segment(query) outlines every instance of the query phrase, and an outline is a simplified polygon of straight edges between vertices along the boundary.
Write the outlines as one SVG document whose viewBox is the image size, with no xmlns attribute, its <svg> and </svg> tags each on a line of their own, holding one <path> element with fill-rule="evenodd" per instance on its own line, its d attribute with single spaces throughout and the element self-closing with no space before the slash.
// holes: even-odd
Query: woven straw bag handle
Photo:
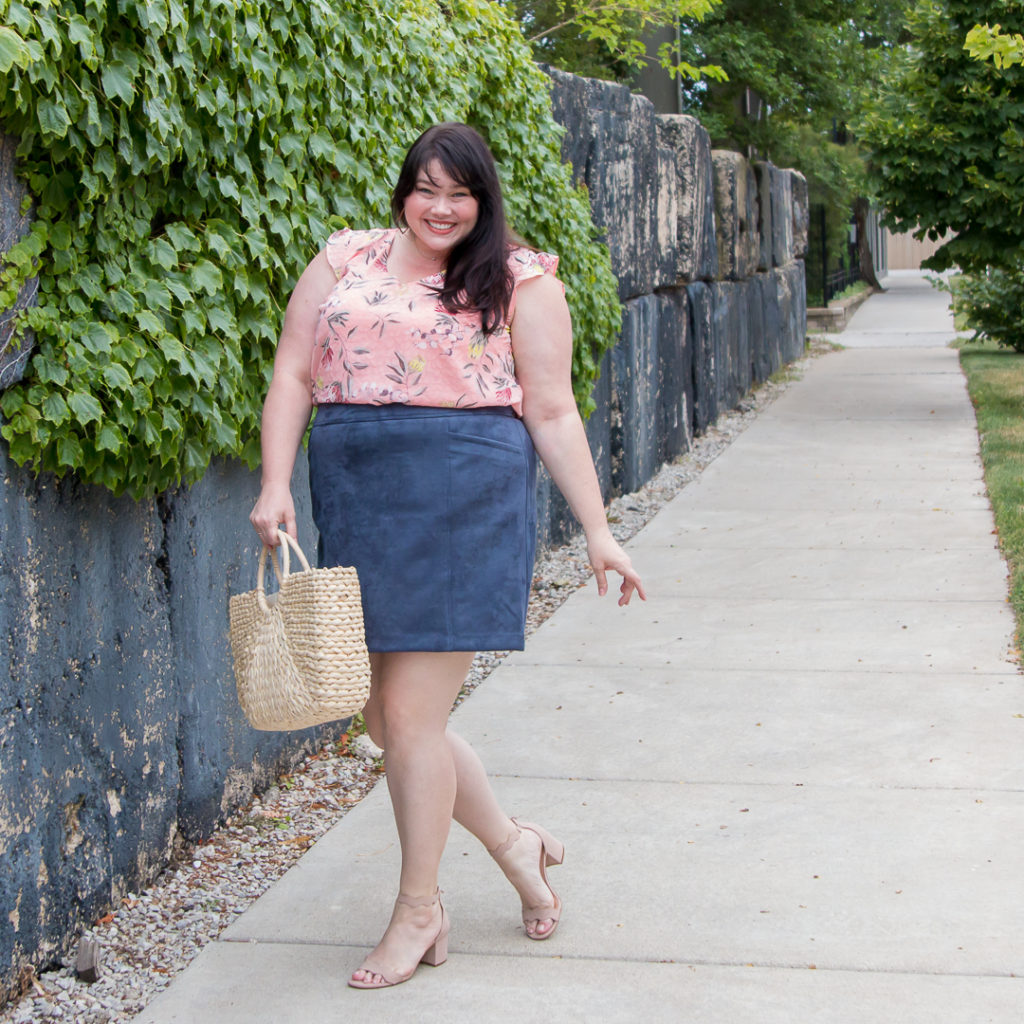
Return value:
<svg viewBox="0 0 1024 1024">
<path fill-rule="evenodd" d="M 279 546 L 282 554 L 282 563 L 279 569 L 277 554 L 278 547 L 271 548 L 264 544 L 261 553 L 258 568 L 256 593 L 258 606 L 264 612 L 270 611 L 265 592 L 265 571 L 267 556 L 270 555 L 275 575 L 278 581 L 279 586 L 290 573 L 290 548 L 294 548 L 304 571 L 310 570 L 311 566 L 297 541 L 288 534 L 279 529 L 278 534 L 280 542 Z"/>
</svg>

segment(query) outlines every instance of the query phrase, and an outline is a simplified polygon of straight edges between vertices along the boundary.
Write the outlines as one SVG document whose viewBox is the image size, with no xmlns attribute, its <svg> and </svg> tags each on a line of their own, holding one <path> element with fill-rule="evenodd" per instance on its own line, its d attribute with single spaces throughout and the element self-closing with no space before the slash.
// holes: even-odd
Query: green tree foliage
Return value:
<svg viewBox="0 0 1024 1024">
<path fill-rule="evenodd" d="M 1024 264 L 1018 259 L 1009 258 L 1005 266 L 988 268 L 963 275 L 953 289 L 955 311 L 964 317 L 975 332 L 975 340 L 987 338 L 1024 353 L 1024 332 L 1021 325 L 1020 311 L 1024 306 Z M 999 71 L 1024 63 L 1024 37 L 1019 33 L 1003 33 L 999 24 L 993 26 L 976 24 L 967 35 L 964 48 L 977 60 L 991 60 Z"/>
<path fill-rule="evenodd" d="M 853 201 L 867 190 L 864 161 L 845 127 L 859 112 L 866 94 L 889 61 L 902 34 L 907 2 L 879 4 L 871 0 L 777 0 L 769 5 L 757 0 L 727 0 L 701 23 L 686 26 L 684 57 L 692 62 L 711 61 L 725 69 L 729 81 L 708 87 L 704 84 L 684 86 L 690 110 L 702 120 L 716 146 L 757 154 L 781 166 L 797 166 L 808 178 L 811 203 L 825 206 L 828 249 L 834 253 L 845 247 Z M 821 268 L 809 269 L 809 281 L 819 281 Z M 748 103 L 747 89 L 753 93 L 754 105 Z"/>
<path fill-rule="evenodd" d="M 863 95 L 900 36 L 907 3 L 878 4 L 870 0 L 780 0 L 768 5 L 754 0 L 727 0 L 701 23 L 686 26 L 684 55 L 693 62 L 712 61 L 724 68 L 729 82 L 707 89 L 700 85 L 686 86 L 689 100 L 716 141 L 743 149 L 751 147 L 767 153 L 784 141 L 796 126 L 808 126 L 820 133 L 843 127 L 860 106 Z M 748 87 L 760 98 L 769 114 L 752 119 L 744 108 L 743 95 Z"/>
<path fill-rule="evenodd" d="M 705 77 L 722 79 L 718 66 L 694 63 L 682 58 L 679 48 L 671 43 L 660 45 L 653 57 L 648 55 L 644 39 L 654 29 L 676 26 L 681 19 L 703 20 L 722 0 L 498 0 L 520 24 L 537 60 L 576 74 L 623 82 L 629 80 L 651 58 L 673 73 L 695 80 Z"/>
<path fill-rule="evenodd" d="M 908 25 L 913 39 L 877 92 L 858 128 L 879 180 L 878 192 L 894 226 L 935 240 L 956 232 L 925 265 L 938 271 L 957 266 L 966 271 L 1019 266 L 1024 248 L 1024 67 L 1000 67 L 972 58 L 964 44 L 974 25 L 1004 16 L 1019 21 L 1024 14 L 1022 0 L 992 0 L 982 3 L 965 0 L 921 0 L 913 9 Z"/>
<path fill-rule="evenodd" d="M 1024 63 L 1024 36 L 1020 33 L 1003 33 L 999 24 L 993 26 L 976 24 L 968 34 L 964 46 L 972 56 L 982 60 L 991 59 L 997 68 L 1004 68 Z"/>
<path fill-rule="evenodd" d="M 488 138 L 503 174 L 511 221 L 529 242 L 558 252 L 576 327 L 573 383 L 585 412 L 601 355 L 617 336 L 621 313 L 607 250 L 595 243 L 588 202 L 560 161 L 560 130 L 551 118 L 547 79 L 535 66 L 518 26 L 487 0 L 79 0 L 0 0 L 0 129 L 19 139 L 18 164 L 36 204 L 31 233 L 7 253 L 0 277 L 0 309 L 10 308 L 22 282 L 39 273 L 39 305 L 19 315 L 17 330 L 34 330 L 37 344 L 28 378 L 2 395 L 3 433 L 14 461 L 140 496 L 200 478 L 213 456 L 238 456 L 257 463 L 259 417 L 285 301 L 297 275 L 334 227 L 386 224 L 390 186 L 407 145 L 430 123 L 448 119 L 472 122 Z"/>
<path fill-rule="evenodd" d="M 1024 273 L 1018 264 L 1001 267 L 992 267 L 959 276 L 952 288 L 954 310 L 975 333 L 972 341 L 987 338 L 1001 345 L 1024 353 L 1024 331 L 1021 324 L 1021 312 L 1024 307 Z"/>
</svg>

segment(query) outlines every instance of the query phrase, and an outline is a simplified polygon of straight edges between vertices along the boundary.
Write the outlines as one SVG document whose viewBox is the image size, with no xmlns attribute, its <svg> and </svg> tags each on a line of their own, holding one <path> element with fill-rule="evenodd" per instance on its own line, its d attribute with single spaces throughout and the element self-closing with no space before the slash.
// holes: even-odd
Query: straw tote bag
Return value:
<svg viewBox="0 0 1024 1024">
<path fill-rule="evenodd" d="M 296 540 L 280 530 L 282 566 L 278 568 L 277 549 L 262 548 L 255 590 L 229 598 L 230 637 L 239 702 L 252 727 L 263 730 L 294 730 L 351 716 L 361 710 L 369 696 L 370 674 L 358 577 L 355 567 L 311 568 Z M 264 585 L 268 552 L 280 585 L 278 591 L 267 596 Z M 290 572 L 289 549 L 293 547 L 303 567 L 301 572 Z"/>
</svg>

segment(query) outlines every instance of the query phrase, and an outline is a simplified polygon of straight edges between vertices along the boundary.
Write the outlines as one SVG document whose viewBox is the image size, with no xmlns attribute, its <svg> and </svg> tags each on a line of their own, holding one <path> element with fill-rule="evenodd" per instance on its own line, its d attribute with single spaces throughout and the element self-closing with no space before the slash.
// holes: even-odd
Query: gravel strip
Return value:
<svg viewBox="0 0 1024 1024">
<path fill-rule="evenodd" d="M 36 976 L 27 968 L 22 975 L 23 998 L 0 1009 L 0 1024 L 33 1024 L 58 1021 L 94 1024 L 130 1021 L 211 941 L 269 888 L 321 836 L 373 787 L 384 771 L 376 749 L 356 728 L 306 759 L 202 843 L 191 849 L 146 891 L 125 897 L 119 906 L 83 933 L 100 943 L 100 979 L 88 984 L 76 978 L 73 956 L 62 967 Z M 666 465 L 641 490 L 612 500 L 607 513 L 612 532 L 621 543 L 629 540 L 673 497 L 718 457 L 761 411 L 804 374 L 809 359 L 835 348 L 830 342 L 813 340 L 809 355 L 744 397 L 738 409 L 725 414 L 683 455 Z M 561 547 L 543 552 L 536 562 L 526 634 L 536 629 L 578 588 L 592 582 L 582 536 Z M 456 703 L 465 699 L 502 660 L 507 652 L 484 652 L 477 656 Z"/>
</svg>

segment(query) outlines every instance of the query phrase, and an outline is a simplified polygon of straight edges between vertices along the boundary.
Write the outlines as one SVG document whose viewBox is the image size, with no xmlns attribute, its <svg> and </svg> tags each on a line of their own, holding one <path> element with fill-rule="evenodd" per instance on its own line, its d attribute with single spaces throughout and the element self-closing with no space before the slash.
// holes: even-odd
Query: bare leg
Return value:
<svg viewBox="0 0 1024 1024">
<path fill-rule="evenodd" d="M 430 901 L 436 891 L 439 862 L 447 839 L 456 792 L 456 773 L 452 751 L 445 734 L 448 715 L 473 658 L 472 652 L 401 652 L 372 655 L 373 678 L 370 701 L 364 713 L 373 736 L 385 750 L 386 773 L 402 850 L 400 893 L 421 905 L 397 904 L 387 930 L 370 958 L 375 969 L 360 968 L 351 976 L 357 982 L 383 983 L 385 973 L 391 980 L 408 978 L 442 926 L 440 906 Z"/>
<path fill-rule="evenodd" d="M 456 786 L 452 817 L 478 839 L 488 851 L 494 850 L 519 831 L 499 804 L 478 755 L 462 737 L 448 729 L 446 735 L 455 772 Z M 499 860 L 500 865 L 526 905 L 535 906 L 553 903 L 550 890 L 541 877 L 539 870 L 540 841 L 534 832 L 527 831 Z M 376 699 L 377 683 L 364 714 L 371 738 L 384 749 L 386 741 L 382 702 Z M 552 929 L 554 922 L 549 919 L 540 921 L 530 927 L 531 934 L 543 935 Z M 392 759 L 388 755 L 387 762 L 390 786 Z M 403 877 L 402 892 L 412 892 Z M 384 656 L 374 655 L 376 680 L 376 660 Z"/>
<path fill-rule="evenodd" d="M 453 816 L 455 820 L 477 838 L 489 851 L 498 846 L 516 831 L 516 826 L 500 806 L 478 755 L 464 739 L 449 728 L 446 735 L 451 749 L 456 772 L 457 786 Z"/>
<path fill-rule="evenodd" d="M 500 806 L 478 755 L 464 739 L 449 729 L 447 735 L 456 769 L 457 787 L 453 816 L 455 820 L 480 840 L 490 853 L 520 830 Z M 520 832 L 519 838 L 497 861 L 526 906 L 542 906 L 553 902 L 552 893 L 539 872 L 540 839 L 533 831 Z M 532 935 L 545 936 L 554 926 L 554 919 L 543 919 L 531 924 L 528 929 Z"/>
</svg>

